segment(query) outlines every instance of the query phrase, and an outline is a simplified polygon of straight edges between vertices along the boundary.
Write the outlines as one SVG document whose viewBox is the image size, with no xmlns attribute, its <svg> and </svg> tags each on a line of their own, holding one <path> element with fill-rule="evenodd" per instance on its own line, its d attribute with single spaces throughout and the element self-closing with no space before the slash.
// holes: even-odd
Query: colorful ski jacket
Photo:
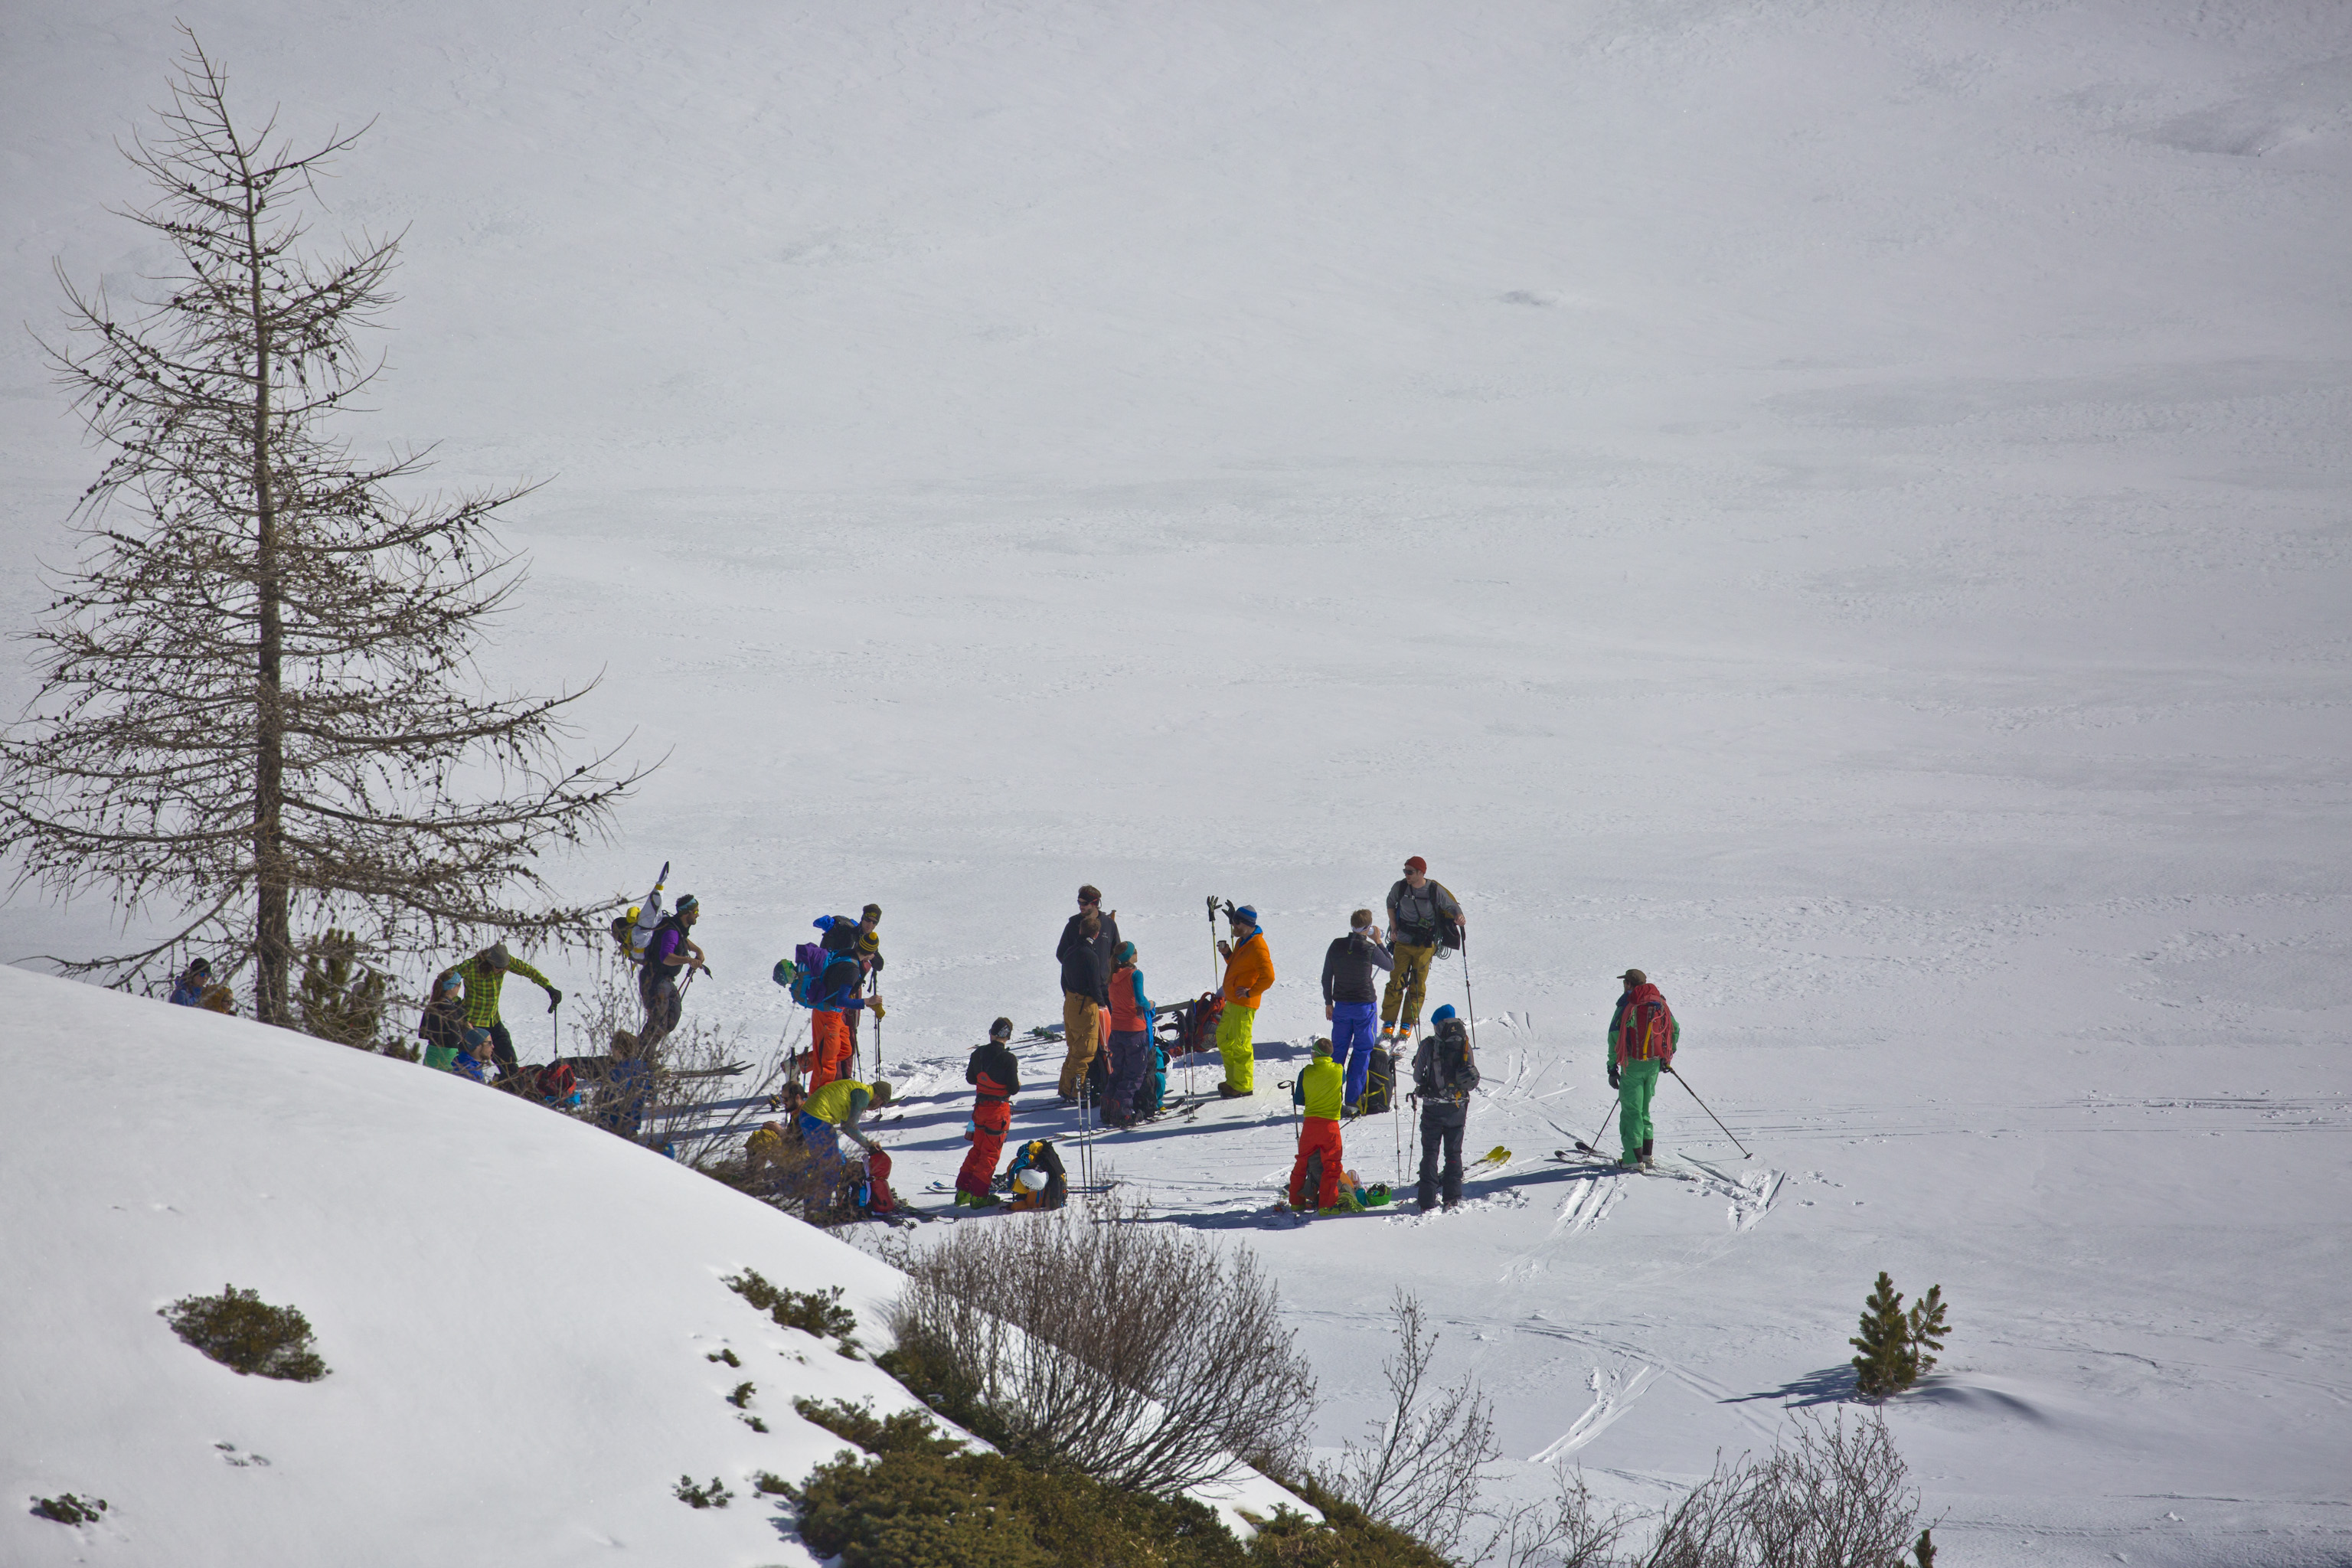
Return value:
<svg viewBox="0 0 2352 1568">
<path fill-rule="evenodd" d="M 504 971 L 491 969 L 477 955 L 452 968 L 464 981 L 466 1020 L 470 1026 L 488 1028 L 500 1022 L 499 1000 L 504 980 L 509 974 L 520 975 L 552 991 L 552 984 L 541 972 L 520 959 L 510 958 Z"/>
<path fill-rule="evenodd" d="M 1679 1042 L 1679 1026 L 1657 985 L 1644 983 L 1621 996 L 1609 1028 L 1608 1042 L 1613 1060 L 1621 1066 L 1631 1061 L 1655 1059 L 1670 1063 Z"/>
<path fill-rule="evenodd" d="M 992 1040 L 974 1049 L 967 1066 L 967 1081 L 975 1088 L 979 1099 L 983 1101 L 1004 1102 L 1019 1090 L 1018 1062 L 1009 1047 Z"/>
<path fill-rule="evenodd" d="M 855 1130 L 857 1112 L 852 1107 L 852 1093 L 871 1094 L 870 1085 L 844 1079 L 837 1079 L 809 1093 L 802 1106 L 803 1112 L 823 1122 L 845 1130 Z"/>
<path fill-rule="evenodd" d="M 1307 1117 L 1338 1121 L 1343 1113 L 1345 1072 L 1342 1067 L 1329 1057 L 1326 1048 L 1318 1045 L 1313 1060 L 1301 1073 L 1298 1080 L 1300 1102 Z"/>
<path fill-rule="evenodd" d="M 1109 986 L 1109 1006 L 1112 1031 L 1123 1033 L 1147 1030 L 1153 1026 L 1155 1008 L 1143 990 L 1143 976 L 1136 966 L 1130 963 L 1120 967 L 1112 974 Z"/>
<path fill-rule="evenodd" d="M 1234 948 L 1227 964 L 1222 993 L 1227 1004 L 1255 1011 L 1276 977 L 1263 930 L 1254 929 Z"/>
</svg>

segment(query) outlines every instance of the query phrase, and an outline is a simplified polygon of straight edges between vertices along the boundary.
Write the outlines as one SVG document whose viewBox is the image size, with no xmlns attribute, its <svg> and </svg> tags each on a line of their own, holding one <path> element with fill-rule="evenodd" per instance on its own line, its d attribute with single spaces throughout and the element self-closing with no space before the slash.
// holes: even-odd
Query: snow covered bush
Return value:
<svg viewBox="0 0 2352 1568">
<path fill-rule="evenodd" d="M 110 1507 L 104 1499 L 86 1499 L 68 1492 L 53 1498 L 33 1498 L 30 1512 L 37 1517 L 69 1525 L 96 1522 Z"/>
<path fill-rule="evenodd" d="M 312 1348 L 312 1330 L 299 1310 L 262 1303 L 257 1291 L 226 1285 L 217 1296 L 191 1296 L 158 1310 L 182 1340 L 239 1373 L 311 1383 L 326 1376 L 329 1370 Z"/>
<path fill-rule="evenodd" d="M 1112 1201 L 1004 1223 L 959 1226 L 947 1240 L 910 1261 L 908 1282 L 889 1320 L 900 1345 L 885 1365 L 965 1424 L 1022 1458 L 1065 1463 L 1121 1489 L 1166 1494 L 1232 1473 L 1243 1462 L 1277 1473 L 1294 1471 L 1316 1397 L 1312 1373 L 1280 1316 L 1278 1291 L 1245 1248 L 1227 1256 L 1203 1236 L 1149 1223 L 1146 1212 Z"/>
</svg>

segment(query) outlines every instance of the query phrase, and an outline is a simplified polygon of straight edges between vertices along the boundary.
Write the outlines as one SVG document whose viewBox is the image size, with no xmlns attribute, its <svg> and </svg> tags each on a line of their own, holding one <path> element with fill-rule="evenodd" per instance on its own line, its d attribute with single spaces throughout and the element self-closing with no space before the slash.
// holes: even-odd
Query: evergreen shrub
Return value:
<svg viewBox="0 0 2352 1568">
<path fill-rule="evenodd" d="M 110 1506 L 104 1499 L 86 1499 L 68 1492 L 54 1498 L 33 1498 L 30 1512 L 37 1517 L 69 1525 L 96 1522 Z"/>
<path fill-rule="evenodd" d="M 329 1370 L 312 1348 L 312 1331 L 299 1309 L 264 1304 L 256 1291 L 227 1285 L 220 1295 L 187 1297 L 159 1311 L 182 1340 L 239 1373 L 308 1383 L 325 1377 Z"/>
<path fill-rule="evenodd" d="M 1853 1358 L 1858 1393 L 1865 1398 L 1883 1399 L 1908 1389 L 1935 1366 L 1948 1328 L 1939 1285 L 1934 1285 L 1906 1313 L 1901 1292 L 1895 1289 L 1889 1274 L 1882 1269 L 1864 1307 L 1858 1334 L 1848 1342 L 1861 1353 Z"/>
<path fill-rule="evenodd" d="M 758 1310 L 766 1311 L 778 1326 L 800 1329 L 818 1338 L 836 1338 L 845 1354 L 854 1352 L 856 1345 L 855 1311 L 840 1304 L 844 1288 L 836 1286 L 824 1292 L 803 1292 L 777 1287 L 756 1271 L 746 1268 L 742 1274 L 726 1278 L 721 1281 Z"/>
</svg>

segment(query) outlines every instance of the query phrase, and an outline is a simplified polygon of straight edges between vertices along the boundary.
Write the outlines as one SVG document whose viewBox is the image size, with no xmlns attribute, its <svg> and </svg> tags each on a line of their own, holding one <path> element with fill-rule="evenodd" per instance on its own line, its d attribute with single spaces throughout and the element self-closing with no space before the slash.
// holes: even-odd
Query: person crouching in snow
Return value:
<svg viewBox="0 0 2352 1568">
<path fill-rule="evenodd" d="M 1217 952 L 1227 961 L 1222 993 L 1225 1004 L 1217 1025 L 1217 1046 L 1225 1066 L 1225 1074 L 1217 1089 L 1222 1098 L 1244 1097 L 1254 1092 L 1254 1029 L 1258 1009 L 1276 973 L 1254 907 L 1243 906 L 1230 911 L 1231 940 L 1217 942 Z"/>
<path fill-rule="evenodd" d="M 967 1081 L 975 1088 L 975 1100 L 966 1135 L 971 1146 L 956 1177 L 954 1205 L 988 1208 L 1000 1202 L 992 1190 L 996 1164 L 1011 1125 L 1012 1098 L 1019 1089 L 1017 1059 L 1008 1047 L 1014 1027 L 1008 1017 L 1000 1017 L 991 1026 L 989 1041 L 972 1051 L 967 1068 Z"/>
<path fill-rule="evenodd" d="M 803 1143 L 812 1156 L 820 1205 L 829 1205 L 843 1173 L 843 1159 L 838 1137 L 845 1134 L 869 1152 L 878 1147 L 857 1128 L 858 1118 L 869 1108 L 887 1104 L 887 1092 L 852 1079 L 837 1079 L 809 1093 L 797 1117 Z"/>
<path fill-rule="evenodd" d="M 1630 969 L 1620 976 L 1623 987 L 1609 1028 L 1608 1081 L 1620 1098 L 1621 1169 L 1654 1169 L 1654 1129 L 1650 1113 L 1661 1072 L 1672 1072 L 1671 1061 L 1679 1042 L 1679 1026 L 1658 988 L 1639 969 Z"/>
<path fill-rule="evenodd" d="M 1318 1212 L 1337 1207 L 1344 1158 L 1339 1120 L 1343 1108 L 1345 1073 L 1330 1054 L 1330 1042 L 1318 1037 L 1313 1043 L 1313 1058 L 1298 1078 L 1295 1096 L 1305 1110 L 1297 1154 L 1289 1184 L 1289 1200 L 1294 1208 L 1314 1207 Z"/>
<path fill-rule="evenodd" d="M 1143 989 L 1143 977 L 1137 965 L 1137 948 L 1132 942 L 1122 942 L 1114 952 L 1115 967 L 1109 981 L 1109 1081 L 1104 1110 L 1105 1122 L 1125 1128 L 1137 1121 L 1139 1104 L 1144 1101 L 1153 1065 L 1155 1009 Z"/>
</svg>

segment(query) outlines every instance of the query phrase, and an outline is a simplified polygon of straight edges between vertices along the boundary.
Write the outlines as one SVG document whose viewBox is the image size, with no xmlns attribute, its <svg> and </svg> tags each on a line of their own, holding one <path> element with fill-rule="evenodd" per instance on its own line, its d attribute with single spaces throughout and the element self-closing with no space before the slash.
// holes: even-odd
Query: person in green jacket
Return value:
<svg viewBox="0 0 2352 1568">
<path fill-rule="evenodd" d="M 1608 1082 L 1619 1094 L 1621 1133 L 1621 1169 L 1644 1171 L 1654 1169 L 1654 1128 L 1650 1112 L 1661 1073 L 1673 1073 L 1672 1058 L 1679 1044 L 1679 1025 L 1660 991 L 1640 969 L 1629 969 L 1620 976 L 1623 988 L 1608 1030 Z"/>
<path fill-rule="evenodd" d="M 1344 1159 L 1339 1120 L 1344 1108 L 1345 1071 L 1330 1056 L 1330 1041 L 1318 1037 L 1313 1044 L 1313 1058 L 1298 1078 L 1293 1099 L 1305 1109 L 1298 1145 L 1289 1185 L 1289 1199 L 1293 1208 L 1307 1208 L 1308 1184 L 1315 1186 L 1314 1206 L 1318 1212 L 1337 1208 Z"/>
<path fill-rule="evenodd" d="M 494 1059 L 503 1070 L 513 1071 L 518 1060 L 510 1034 L 500 1017 L 500 996 L 504 979 L 509 973 L 520 974 L 542 987 L 550 994 L 549 1010 L 551 1014 L 562 999 L 562 993 L 542 973 L 525 962 L 512 957 L 502 942 L 440 973 L 432 988 L 436 994 L 443 980 L 455 974 L 465 982 L 465 1014 L 467 1025 L 489 1031 Z"/>
</svg>

